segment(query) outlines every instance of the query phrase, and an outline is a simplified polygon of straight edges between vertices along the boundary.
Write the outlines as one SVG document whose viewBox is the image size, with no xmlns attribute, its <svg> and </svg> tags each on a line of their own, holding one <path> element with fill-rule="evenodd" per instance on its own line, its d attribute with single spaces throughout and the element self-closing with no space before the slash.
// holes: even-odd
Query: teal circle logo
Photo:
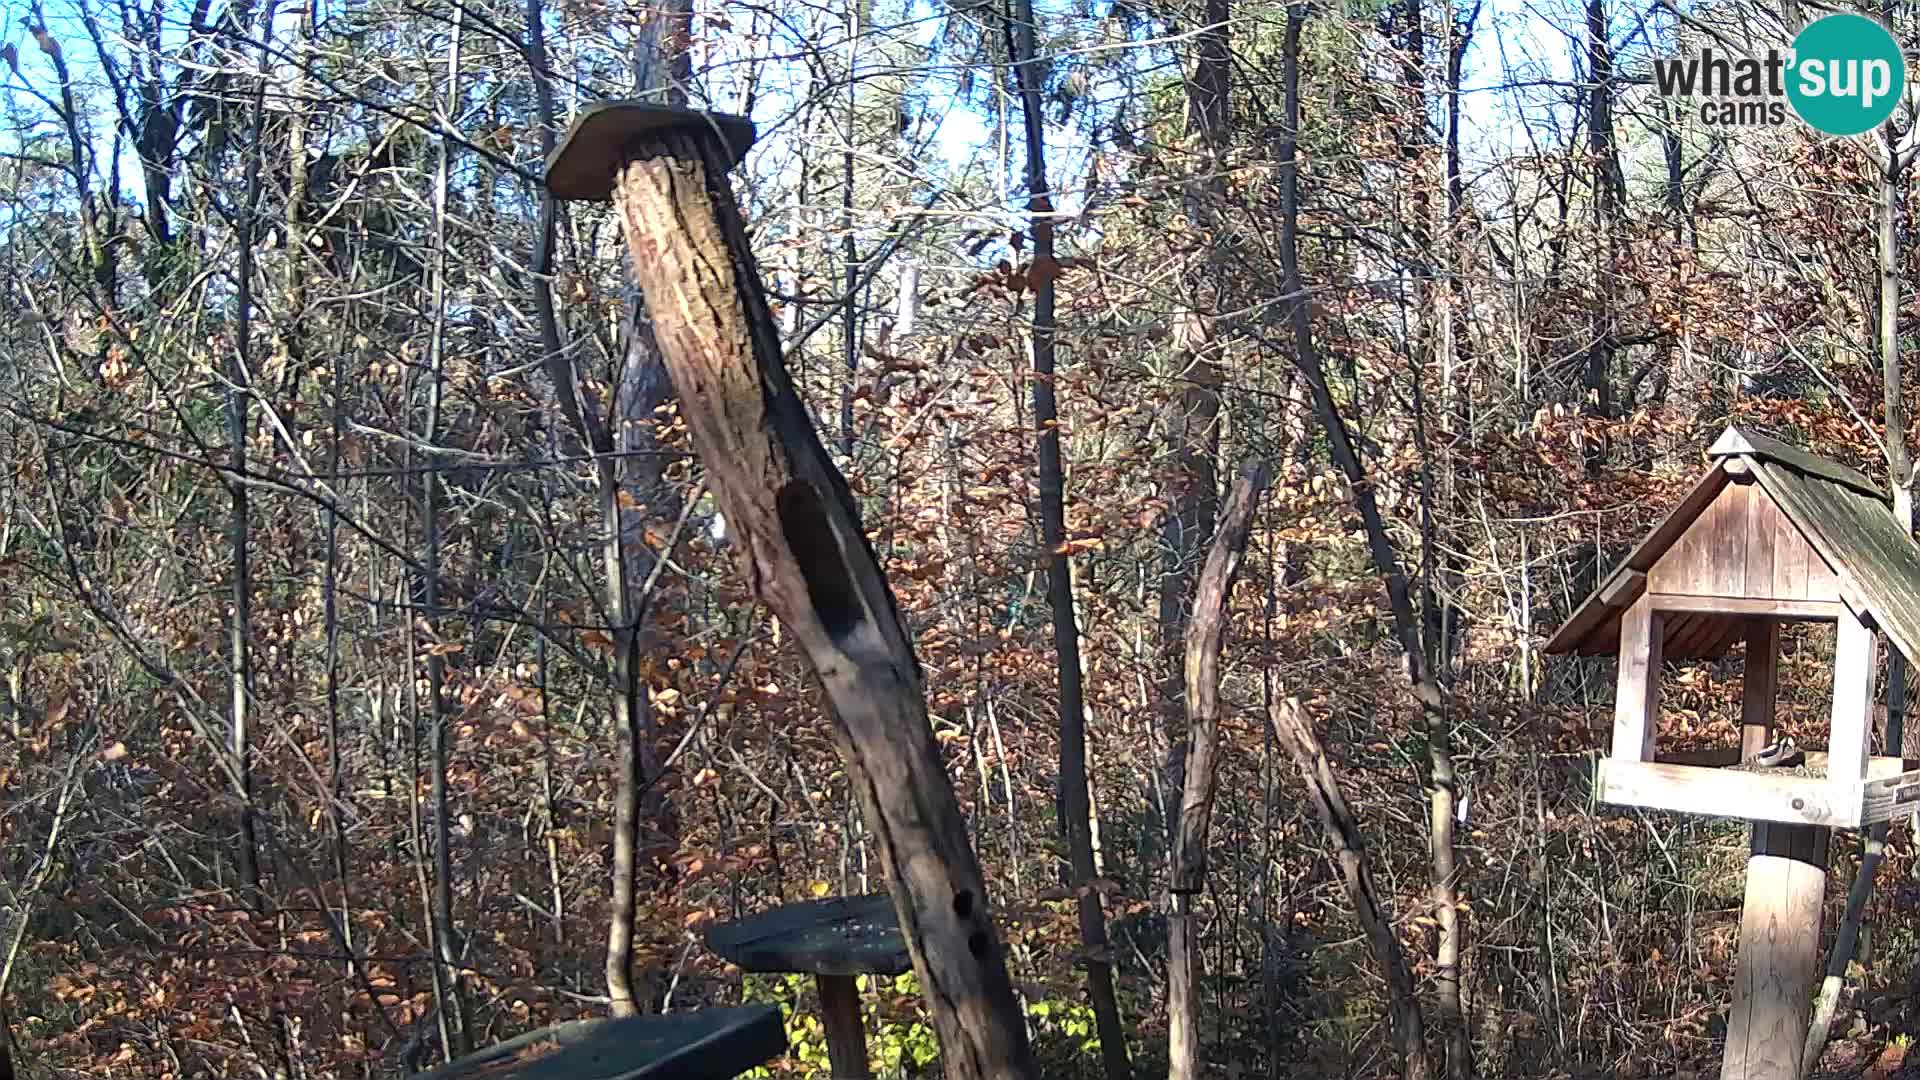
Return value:
<svg viewBox="0 0 1920 1080">
<path fill-rule="evenodd" d="M 1811 22 L 1794 39 L 1786 93 L 1794 110 L 1809 126 L 1832 136 L 1854 136 L 1871 130 L 1887 120 L 1906 89 L 1906 65 L 1898 45 L 1889 30 L 1878 21 L 1858 14 L 1832 14 Z"/>
</svg>

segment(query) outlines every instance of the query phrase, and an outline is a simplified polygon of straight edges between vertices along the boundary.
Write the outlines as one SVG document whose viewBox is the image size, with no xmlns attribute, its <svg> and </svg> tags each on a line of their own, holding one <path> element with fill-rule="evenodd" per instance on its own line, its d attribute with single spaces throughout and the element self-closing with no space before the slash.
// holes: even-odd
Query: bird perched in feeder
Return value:
<svg viewBox="0 0 1920 1080">
<path fill-rule="evenodd" d="M 1751 760 L 1752 764 L 1763 767 L 1778 767 L 1796 764 L 1801 758 L 1796 741 L 1790 736 L 1782 736 L 1760 750 Z"/>
</svg>

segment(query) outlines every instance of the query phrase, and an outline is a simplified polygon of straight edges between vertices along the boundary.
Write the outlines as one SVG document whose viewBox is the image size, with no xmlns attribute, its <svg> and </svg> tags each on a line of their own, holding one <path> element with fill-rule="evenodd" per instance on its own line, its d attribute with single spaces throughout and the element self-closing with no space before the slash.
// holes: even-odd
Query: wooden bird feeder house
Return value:
<svg viewBox="0 0 1920 1080">
<path fill-rule="evenodd" d="M 1612 748 L 1599 773 L 1599 797 L 1616 804 L 1817 827 L 1862 827 L 1920 807 L 1920 772 L 1899 758 L 1870 755 L 1877 633 L 1910 659 L 1920 654 L 1920 546 L 1898 529 L 1883 491 L 1852 468 L 1731 426 L 1709 451 L 1716 464 L 1583 603 L 1545 646 L 1548 653 L 1619 656 Z M 1790 621 L 1827 621 L 1837 623 L 1830 735 L 1824 754 L 1809 747 L 1802 764 L 1767 769 L 1749 762 L 1772 738 L 1780 624 Z M 1659 675 L 1665 660 L 1721 657 L 1737 642 L 1746 643 L 1741 744 L 1709 753 L 1658 754 Z"/>
</svg>

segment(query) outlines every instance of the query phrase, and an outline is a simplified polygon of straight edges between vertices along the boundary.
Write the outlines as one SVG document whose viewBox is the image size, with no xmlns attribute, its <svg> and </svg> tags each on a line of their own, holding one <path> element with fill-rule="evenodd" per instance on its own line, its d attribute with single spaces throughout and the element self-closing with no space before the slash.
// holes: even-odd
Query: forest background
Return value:
<svg viewBox="0 0 1920 1080">
<path fill-rule="evenodd" d="M 1167 1070 L 1169 829 L 1187 769 L 1187 615 L 1226 488 L 1253 461 L 1271 468 L 1226 616 L 1210 872 L 1194 903 L 1199 1054 L 1211 1076 L 1377 1076 L 1428 1056 L 1449 1076 L 1629 1076 L 1714 1069 L 1729 991 L 1747 837 L 1741 825 L 1596 806 L 1587 763 L 1610 729 L 1611 662 L 1540 655 L 1544 638 L 1705 467 L 1704 447 L 1732 420 L 1861 467 L 1911 505 L 1913 103 L 1869 137 L 1832 141 L 1801 126 L 1717 128 L 1649 85 L 1654 57 L 1783 42 L 1805 14 L 1733 0 L 1498 0 L 695 4 L 650 9 L 597 0 L 4 0 L 0 52 L 0 1011 L 24 1076 L 393 1076 L 557 1019 L 755 1000 L 785 1005 L 794 1049 L 775 1075 L 826 1075 L 817 1005 L 803 981 L 741 975 L 698 945 L 702 927 L 785 900 L 884 888 L 811 671 L 741 577 L 651 348 L 610 212 L 543 197 L 542 159 L 582 102 L 641 95 L 753 116 L 761 136 L 734 179 L 798 385 L 851 486 L 916 641 L 933 723 L 993 896 L 1036 1052 L 1048 1077 Z M 1919 943 L 1910 838 L 1895 829 L 1827 1055 L 1833 1068 L 1893 1068 L 1905 1051 Z M 1411 991 L 1394 981 L 1294 762 L 1293 697 L 1346 804 Z M 1738 721 L 1739 659 L 1669 669 L 1664 743 L 1730 744 Z M 875 1063 L 892 1076 L 937 1069 L 935 1044 L 911 976 L 867 985 Z M 1817 745 L 1830 689 L 1830 627 L 1784 636 L 1781 725 Z M 1852 842 L 1834 845 L 1829 929 L 1859 858 Z M 1920 17 L 1894 0 L 1873 12 L 1911 48 Z M 1404 1043 L 1405 1008 L 1426 1020 L 1422 1045 Z"/>
</svg>

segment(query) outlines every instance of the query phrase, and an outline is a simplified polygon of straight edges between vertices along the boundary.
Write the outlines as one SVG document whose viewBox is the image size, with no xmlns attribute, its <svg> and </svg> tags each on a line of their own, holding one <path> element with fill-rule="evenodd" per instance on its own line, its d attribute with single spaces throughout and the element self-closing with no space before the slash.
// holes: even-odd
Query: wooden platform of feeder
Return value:
<svg viewBox="0 0 1920 1080">
<path fill-rule="evenodd" d="M 1736 764 L 1737 750 L 1713 755 L 1676 755 L 1653 762 L 1602 759 L 1596 788 L 1602 801 L 1651 809 L 1840 828 L 1855 828 L 1881 823 L 1920 807 L 1920 762 L 1893 757 L 1869 757 L 1866 779 L 1847 782 L 1828 778 L 1826 753 L 1808 752 L 1800 765 L 1768 768 Z M 1727 759 L 1723 765 L 1711 759 L 1718 755 Z"/>
<path fill-rule="evenodd" d="M 787 1042 L 780 1011 L 770 1005 L 712 1008 L 683 1013 L 569 1022 L 533 1031 L 417 1076 L 413 1080 L 729 1080 L 787 1051 Z"/>
<path fill-rule="evenodd" d="M 911 970 L 911 958 L 892 900 L 886 893 L 862 896 L 830 898 L 793 903 L 710 928 L 704 936 L 709 949 L 748 972 L 811 973 L 816 977 L 833 1075 L 839 1080 L 867 1080 L 870 1076 L 856 977 L 863 975 L 898 975 Z"/>
</svg>

